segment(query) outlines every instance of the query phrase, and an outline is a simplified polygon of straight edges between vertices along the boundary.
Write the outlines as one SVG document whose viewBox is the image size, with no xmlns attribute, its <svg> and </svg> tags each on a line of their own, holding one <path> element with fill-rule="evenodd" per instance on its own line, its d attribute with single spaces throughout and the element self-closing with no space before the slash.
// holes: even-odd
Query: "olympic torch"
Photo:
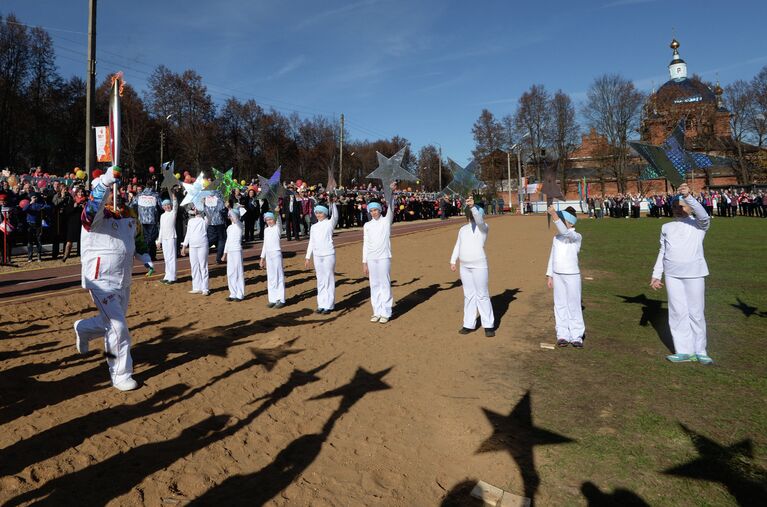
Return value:
<svg viewBox="0 0 767 507">
<path fill-rule="evenodd" d="M 121 136 L 121 122 L 120 99 L 123 89 L 123 73 L 118 71 L 112 78 L 109 105 L 109 122 L 110 146 L 113 166 L 119 166 L 120 162 Z M 113 182 L 113 205 L 115 210 L 117 210 L 117 181 Z"/>
</svg>

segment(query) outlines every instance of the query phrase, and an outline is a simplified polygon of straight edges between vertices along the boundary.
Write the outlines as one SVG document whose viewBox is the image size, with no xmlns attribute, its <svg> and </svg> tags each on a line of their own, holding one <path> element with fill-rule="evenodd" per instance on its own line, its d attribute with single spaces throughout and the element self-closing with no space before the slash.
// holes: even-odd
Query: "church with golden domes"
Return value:
<svg viewBox="0 0 767 507">
<path fill-rule="evenodd" d="M 640 133 L 642 141 L 657 145 L 662 143 L 681 120 L 685 119 L 687 149 L 704 150 L 716 149 L 715 139 L 720 138 L 731 138 L 730 121 L 730 114 L 724 106 L 722 100 L 723 90 L 718 83 L 712 88 L 696 76 L 689 77 L 686 63 L 679 54 L 680 43 L 674 38 L 669 46 L 673 51 L 673 58 L 668 66 L 670 79 L 650 95 L 644 107 Z"/>
</svg>

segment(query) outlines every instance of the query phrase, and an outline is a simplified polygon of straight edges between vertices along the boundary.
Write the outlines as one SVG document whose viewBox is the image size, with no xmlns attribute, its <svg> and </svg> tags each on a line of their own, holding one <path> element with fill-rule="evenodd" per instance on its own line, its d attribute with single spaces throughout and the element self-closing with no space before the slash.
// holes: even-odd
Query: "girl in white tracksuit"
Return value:
<svg viewBox="0 0 767 507">
<path fill-rule="evenodd" d="M 458 333 L 467 334 L 476 328 L 477 312 L 480 316 L 481 324 L 485 331 L 485 335 L 489 337 L 494 336 L 494 315 L 489 294 L 488 283 L 488 266 L 484 248 L 488 233 L 488 226 L 484 220 L 484 213 L 482 209 L 475 206 L 473 198 L 469 197 L 466 202 L 470 214 L 468 223 L 459 230 L 458 237 L 450 260 L 451 270 L 456 271 L 456 262 L 460 260 L 460 274 L 464 295 L 464 312 L 463 325 Z"/>
<path fill-rule="evenodd" d="M 274 212 L 268 212 L 263 215 L 265 226 L 262 247 L 259 264 L 262 269 L 266 266 L 267 276 L 268 302 L 268 307 L 281 308 L 285 303 L 285 290 L 283 264 L 280 241 L 282 228 L 279 211 L 279 207 L 276 207 Z"/>
<path fill-rule="evenodd" d="M 377 202 L 370 202 L 367 207 L 372 219 L 366 222 L 363 227 L 363 246 L 362 253 L 363 273 L 369 276 L 373 315 L 369 321 L 385 323 L 391 318 L 393 302 L 390 273 L 391 263 L 391 243 L 390 238 L 394 212 L 393 208 L 394 198 L 389 204 L 387 214 L 382 217 L 382 205 Z"/>
<path fill-rule="evenodd" d="M 305 268 L 309 267 L 310 260 L 314 255 L 314 264 L 317 281 L 317 313 L 329 314 L 334 308 L 335 288 L 334 274 L 335 264 L 335 252 L 333 242 L 333 232 L 338 222 L 339 214 L 335 201 L 332 205 L 332 216 L 328 218 L 329 209 L 322 205 L 315 206 L 314 211 L 317 222 L 310 228 L 310 236 L 305 259 Z"/>
<path fill-rule="evenodd" d="M 574 226 L 577 220 L 574 208 L 570 207 L 558 213 L 553 205 L 547 209 L 557 229 L 557 233 L 552 240 L 552 248 L 548 262 L 546 274 L 548 287 L 554 290 L 554 306 L 555 322 L 558 346 L 564 347 L 570 344 L 574 347 L 582 348 L 585 329 L 581 304 L 581 279 L 578 261 L 578 254 L 581 248 L 582 236 L 574 230 Z"/>
<path fill-rule="evenodd" d="M 230 295 L 226 301 L 241 301 L 244 299 L 245 289 L 244 272 L 242 254 L 242 242 L 243 226 L 240 220 L 246 209 L 238 206 L 228 211 L 228 213 L 231 224 L 227 228 L 227 235 L 222 258 L 227 264 L 227 278 Z"/>
<path fill-rule="evenodd" d="M 171 284 L 176 281 L 176 221 L 178 206 L 178 202 L 176 197 L 171 191 L 171 200 L 164 200 L 162 204 L 165 211 L 160 217 L 160 224 L 157 242 L 157 246 L 162 248 L 164 260 L 165 274 L 162 283 Z"/>
<path fill-rule="evenodd" d="M 704 256 L 703 241 L 710 224 L 710 218 L 701 204 L 690 194 L 687 184 L 681 184 L 678 190 L 682 197 L 673 200 L 672 209 L 675 220 L 662 226 L 659 252 L 653 271 L 650 286 L 656 290 L 662 287 L 661 277 L 665 272 L 665 282 L 668 295 L 669 324 L 674 344 L 675 354 L 667 356 L 668 360 L 674 362 L 686 362 L 695 361 L 705 364 L 712 364 L 713 360 L 707 355 L 706 322 L 704 312 L 705 278 L 709 273 Z"/>
<path fill-rule="evenodd" d="M 192 205 L 189 210 L 190 217 L 187 224 L 187 231 L 182 246 L 181 254 L 186 256 L 186 250 L 189 246 L 189 254 L 192 279 L 192 290 L 188 293 L 208 295 L 209 291 L 208 283 L 209 279 L 208 270 L 208 257 L 209 247 L 207 235 L 207 228 L 209 224 L 209 219 L 198 214 L 196 208 Z"/>
</svg>

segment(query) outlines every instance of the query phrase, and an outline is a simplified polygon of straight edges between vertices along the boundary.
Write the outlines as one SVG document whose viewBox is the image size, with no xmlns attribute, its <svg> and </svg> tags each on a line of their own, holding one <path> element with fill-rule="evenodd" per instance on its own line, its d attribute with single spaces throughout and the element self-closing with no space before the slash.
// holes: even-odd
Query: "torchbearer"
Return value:
<svg viewBox="0 0 767 507">
<path fill-rule="evenodd" d="M 575 208 L 569 206 L 563 211 L 558 212 L 552 204 L 546 209 L 557 229 L 557 233 L 553 238 L 551 251 L 546 272 L 548 288 L 553 289 L 554 295 L 554 308 L 557 339 L 557 346 L 564 347 L 571 345 L 576 348 L 582 348 L 585 329 L 581 304 L 581 279 L 578 261 L 578 255 L 582 241 L 582 236 L 576 232 L 574 227 L 577 220 Z"/>
<path fill-rule="evenodd" d="M 127 213 L 119 195 L 114 195 L 117 206 L 108 204 L 110 189 L 120 175 L 118 166 L 113 166 L 93 181 L 91 194 L 82 216 L 82 287 L 88 289 L 99 312 L 98 316 L 74 322 L 77 349 L 81 354 L 88 353 L 90 340 L 104 336 L 107 361 L 113 386 L 122 391 L 134 390 L 138 384 L 132 377 L 132 359 L 130 353 L 131 340 L 126 317 L 129 299 L 133 259 L 136 249 L 138 230 L 137 221 Z"/>
<path fill-rule="evenodd" d="M 488 233 L 488 226 L 484 220 L 484 210 L 480 207 L 476 206 L 473 197 L 469 196 L 466 201 L 466 211 L 468 223 L 460 228 L 450 261 L 450 267 L 452 271 L 457 271 L 456 263 L 460 260 L 460 274 L 464 295 L 464 312 L 463 325 L 459 332 L 461 334 L 468 334 L 476 328 L 477 313 L 479 313 L 486 337 L 495 337 L 494 326 L 494 315 L 489 295 L 488 282 L 488 266 L 484 248 Z"/>
<path fill-rule="evenodd" d="M 333 232 L 339 220 L 339 213 L 337 205 L 333 200 L 331 218 L 328 218 L 329 210 L 325 205 L 315 205 L 314 212 L 318 222 L 312 226 L 305 259 L 305 267 L 308 268 L 313 254 L 314 256 L 314 264 L 317 281 L 317 301 L 318 307 L 315 313 L 328 314 L 334 309 L 335 289 L 334 271 L 335 267 L 335 252 L 333 242 Z"/>
<path fill-rule="evenodd" d="M 244 298 L 245 285 L 244 278 L 244 271 L 242 259 L 242 244 L 243 226 L 240 218 L 245 214 L 245 208 L 236 204 L 233 208 L 228 211 L 228 215 L 231 222 L 226 231 L 227 237 L 223 252 L 222 260 L 227 263 L 227 278 L 230 295 L 227 299 L 227 301 L 241 302 Z"/>
<path fill-rule="evenodd" d="M 264 236 L 259 264 L 262 269 L 265 267 L 267 271 L 268 307 L 272 308 L 282 308 L 285 304 L 285 290 L 283 264 L 280 241 L 282 227 L 279 213 L 280 209 L 277 205 L 273 212 L 270 211 L 263 214 L 263 219 L 265 223 Z"/>
<path fill-rule="evenodd" d="M 370 213 L 372 220 L 365 222 L 363 228 L 363 249 L 362 253 L 363 273 L 369 276 L 371 296 L 371 303 L 373 307 L 373 315 L 370 320 L 372 322 L 387 323 L 392 314 L 393 298 L 391 288 L 391 278 L 390 274 L 392 254 L 390 236 L 394 213 L 394 197 L 392 196 L 387 204 L 388 210 L 385 217 L 382 213 L 382 205 L 376 201 L 368 203 L 367 208 Z M 389 185 L 392 192 L 398 187 L 395 181 Z"/>
<path fill-rule="evenodd" d="M 671 362 L 697 362 L 707 365 L 713 364 L 713 360 L 707 354 L 706 322 L 704 312 L 705 278 L 709 273 L 704 256 L 703 241 L 710 224 L 710 218 L 701 204 L 692 196 L 686 183 L 682 183 L 678 188 L 679 195 L 672 199 L 672 212 L 675 220 L 662 226 L 660 238 L 660 250 L 653 270 L 650 286 L 655 290 L 662 288 L 661 276 L 665 273 L 665 282 L 668 295 L 669 317 L 669 324 L 674 344 L 675 353 L 666 357 Z"/>
</svg>

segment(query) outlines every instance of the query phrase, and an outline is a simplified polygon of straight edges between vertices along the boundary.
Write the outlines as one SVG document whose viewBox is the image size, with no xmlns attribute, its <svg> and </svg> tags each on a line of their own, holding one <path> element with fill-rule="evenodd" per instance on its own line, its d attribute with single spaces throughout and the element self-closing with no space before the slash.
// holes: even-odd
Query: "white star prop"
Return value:
<svg viewBox="0 0 767 507">
<path fill-rule="evenodd" d="M 366 177 L 369 179 L 381 179 L 385 198 L 387 203 L 391 202 L 392 194 L 391 183 L 398 180 L 415 181 L 416 177 L 411 173 L 402 168 L 401 164 L 404 158 L 405 147 L 403 148 L 390 158 L 389 158 L 376 151 L 379 166 L 375 170 Z"/>
<path fill-rule="evenodd" d="M 196 177 L 194 184 L 182 183 L 186 193 L 185 197 L 179 206 L 184 206 L 190 203 L 194 205 L 197 210 L 204 210 L 204 198 L 212 194 L 212 191 L 203 190 L 203 185 L 204 175 L 202 172 Z"/>
</svg>

